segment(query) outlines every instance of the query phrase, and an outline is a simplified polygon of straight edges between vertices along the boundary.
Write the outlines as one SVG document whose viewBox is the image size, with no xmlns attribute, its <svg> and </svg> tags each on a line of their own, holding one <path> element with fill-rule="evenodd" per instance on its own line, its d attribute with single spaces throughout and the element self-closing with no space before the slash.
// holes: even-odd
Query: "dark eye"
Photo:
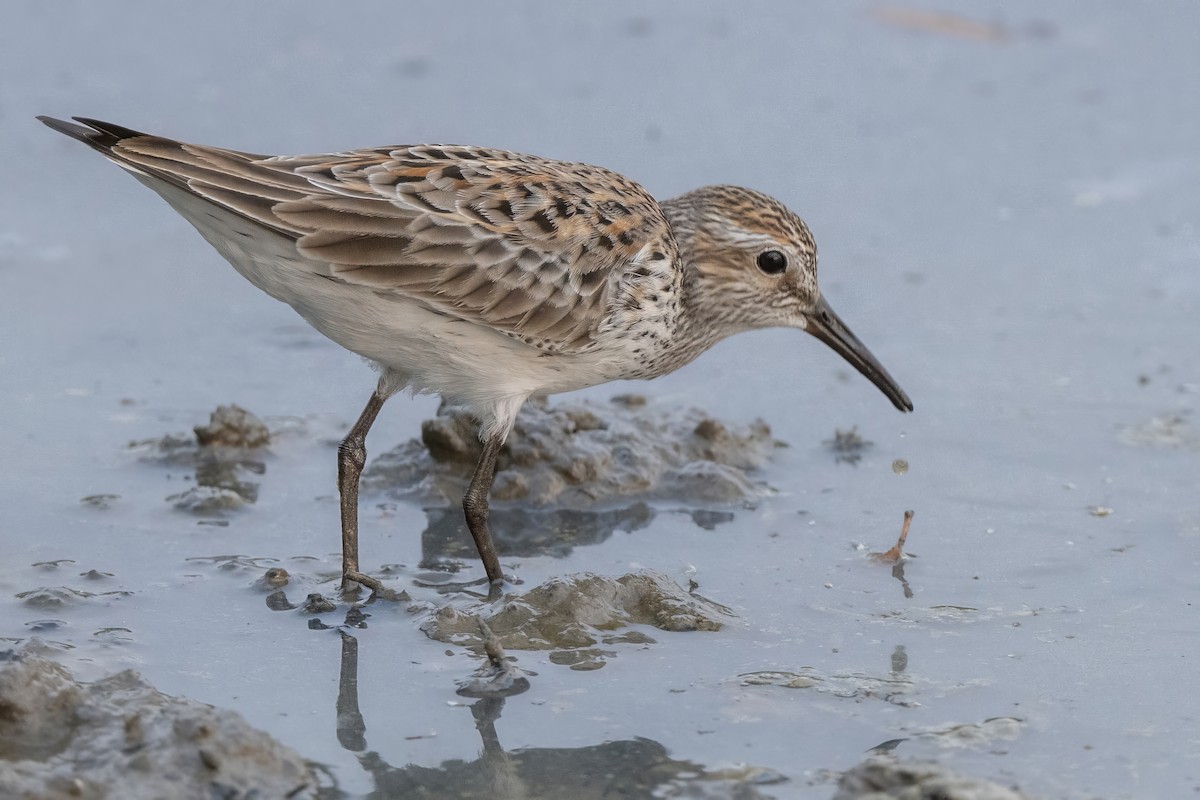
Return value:
<svg viewBox="0 0 1200 800">
<path fill-rule="evenodd" d="M 787 268 L 788 264 L 787 257 L 781 252 L 777 250 L 768 250 L 759 254 L 756 262 L 759 269 L 766 274 L 775 275 L 784 272 Z"/>
</svg>

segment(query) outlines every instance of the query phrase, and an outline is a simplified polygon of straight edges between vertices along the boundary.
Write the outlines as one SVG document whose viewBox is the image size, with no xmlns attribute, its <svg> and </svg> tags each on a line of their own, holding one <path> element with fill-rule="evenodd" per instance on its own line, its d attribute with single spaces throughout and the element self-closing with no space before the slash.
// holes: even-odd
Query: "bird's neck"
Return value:
<svg viewBox="0 0 1200 800">
<path fill-rule="evenodd" d="M 722 339 L 742 330 L 728 315 L 729 304 L 703 269 L 704 248 L 697 246 L 699 233 L 698 226 L 701 211 L 690 194 L 661 203 L 679 248 L 682 271 L 679 317 L 672 348 L 690 352 L 689 361 Z"/>
<path fill-rule="evenodd" d="M 722 300 L 711 292 L 711 284 L 707 282 L 697 264 L 683 257 L 683 278 L 680 290 L 680 309 L 676 345 L 703 352 L 720 340 L 738 331 L 729 325 L 722 314 Z"/>
</svg>

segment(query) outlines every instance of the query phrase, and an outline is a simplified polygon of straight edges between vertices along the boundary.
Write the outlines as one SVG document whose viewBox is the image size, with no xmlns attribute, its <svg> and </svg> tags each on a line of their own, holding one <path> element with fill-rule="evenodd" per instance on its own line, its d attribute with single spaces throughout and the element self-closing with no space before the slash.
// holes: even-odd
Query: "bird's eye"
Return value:
<svg viewBox="0 0 1200 800">
<path fill-rule="evenodd" d="M 759 254 L 756 262 L 759 269 L 766 274 L 774 275 L 782 273 L 787 269 L 788 263 L 787 257 L 781 252 L 777 250 L 768 250 Z"/>
</svg>

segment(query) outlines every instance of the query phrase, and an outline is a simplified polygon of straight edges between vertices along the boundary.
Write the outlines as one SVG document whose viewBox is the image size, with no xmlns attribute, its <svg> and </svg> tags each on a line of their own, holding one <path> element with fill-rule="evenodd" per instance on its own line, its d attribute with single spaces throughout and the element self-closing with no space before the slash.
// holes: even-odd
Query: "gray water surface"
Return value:
<svg viewBox="0 0 1200 800">
<path fill-rule="evenodd" d="M 0 637 L 4 647 L 42 636 L 82 678 L 133 666 L 160 689 L 230 708 L 328 769 L 328 781 L 350 797 L 433 786 L 433 796 L 466 796 L 501 751 L 532 786 L 581 796 L 580 776 L 621 775 L 668 796 L 700 796 L 696 775 L 749 777 L 764 798 L 829 798 L 839 772 L 885 741 L 903 739 L 893 750 L 1046 797 L 1177 798 L 1200 788 L 1200 704 L 1193 686 L 1200 655 L 1200 230 L 1200 54 L 1195 3 L 986 3 L 961 8 L 969 20 L 915 13 L 938 5 L 639 3 L 578 7 L 296 2 L 112 3 L 8 2 L 0 13 L 0 415 Z M 540 652 L 509 653 L 532 675 L 528 693 L 475 708 L 453 690 L 480 662 L 470 651 L 427 639 L 408 604 L 371 604 L 365 626 L 311 630 L 306 615 L 269 610 L 255 580 L 280 565 L 329 594 L 338 563 L 335 445 L 368 399 L 373 373 L 243 280 L 159 199 L 84 147 L 39 125 L 34 114 L 93 116 L 168 136 L 256 152 L 317 152 L 392 142 L 459 141 L 598 163 L 630 175 L 662 198 L 708 183 L 741 183 L 776 195 L 807 219 L 820 245 L 824 294 L 912 396 L 917 412 L 905 417 L 817 341 L 791 330 L 731 338 L 685 370 L 651 383 L 596 387 L 587 398 L 642 391 L 658 404 L 695 405 L 733 425 L 763 417 L 787 444 L 758 476 L 779 491 L 702 527 L 688 509 L 656 504 L 652 520 L 576 546 L 502 560 L 531 587 L 566 573 L 658 569 L 736 613 L 722 631 L 644 632 L 654 644 L 614 643 L 600 670 L 574 670 Z M 191 488 L 191 471 L 143 459 L 128 443 L 189 430 L 230 401 L 260 414 L 275 433 L 252 504 L 217 523 L 175 510 L 165 498 Z M 389 565 L 420 607 L 448 601 L 430 589 L 415 589 L 428 515 L 418 504 L 363 497 L 363 566 Z M 375 455 L 415 435 L 436 399 L 390 400 L 367 445 Z M 895 542 L 904 509 L 915 511 L 902 578 L 866 556 Z M 856 464 L 840 462 L 822 442 L 852 427 L 873 444 Z M 341 626 L 346 609 L 317 618 Z M 361 720 L 350 713 L 354 678 Z M 462 577 L 483 575 L 468 559 Z"/>
</svg>

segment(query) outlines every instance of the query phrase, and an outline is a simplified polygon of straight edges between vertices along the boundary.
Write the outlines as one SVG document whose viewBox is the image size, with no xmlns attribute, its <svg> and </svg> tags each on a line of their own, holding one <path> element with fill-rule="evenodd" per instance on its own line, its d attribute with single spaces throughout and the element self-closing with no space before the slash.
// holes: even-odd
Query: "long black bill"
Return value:
<svg viewBox="0 0 1200 800">
<path fill-rule="evenodd" d="M 830 307 L 824 298 L 820 298 L 813 310 L 806 315 L 807 331 L 825 343 L 839 354 L 884 393 L 901 412 L 913 411 L 913 403 L 886 370 Z"/>
</svg>

